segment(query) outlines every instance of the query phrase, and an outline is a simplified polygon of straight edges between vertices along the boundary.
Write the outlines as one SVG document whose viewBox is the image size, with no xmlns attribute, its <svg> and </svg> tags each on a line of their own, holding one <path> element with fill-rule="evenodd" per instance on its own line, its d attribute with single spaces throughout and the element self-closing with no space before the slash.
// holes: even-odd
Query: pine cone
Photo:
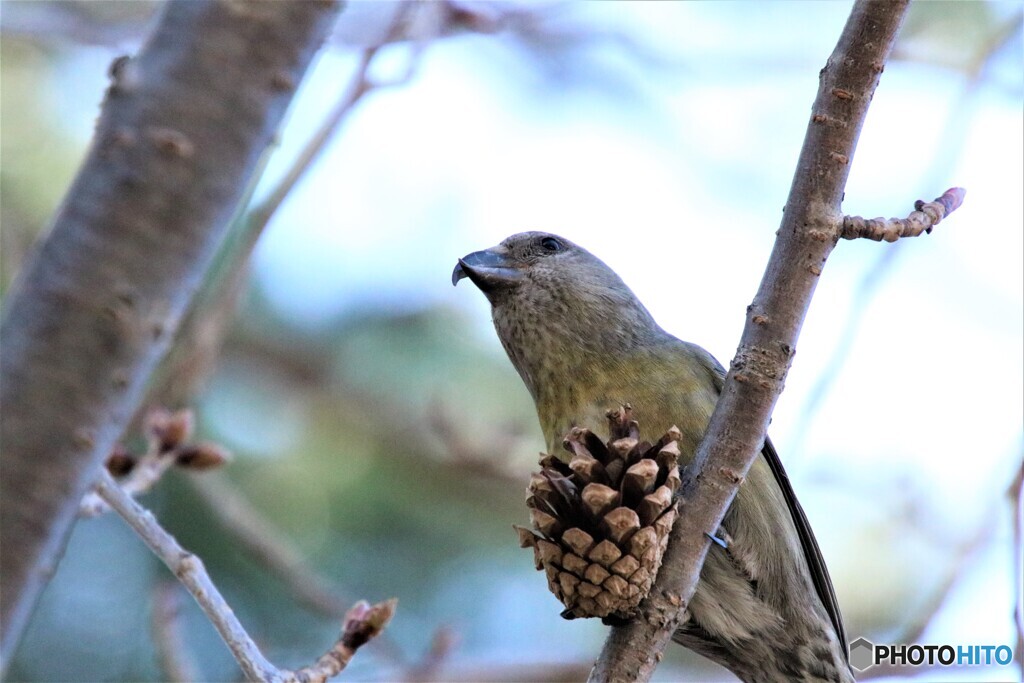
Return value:
<svg viewBox="0 0 1024 683">
<path fill-rule="evenodd" d="M 551 455 L 541 455 L 541 472 L 532 474 L 526 501 L 535 531 L 517 526 L 521 547 L 533 547 L 537 570 L 545 571 L 550 589 L 567 608 L 561 615 L 566 618 L 591 617 L 632 618 L 654 582 L 676 514 L 675 494 L 680 485 L 678 431 L 674 426 L 653 445 L 639 441 L 639 429 L 628 405 L 607 413 L 611 437 L 606 445 L 588 429 L 573 428 L 562 445 L 573 454 L 568 464 Z"/>
</svg>

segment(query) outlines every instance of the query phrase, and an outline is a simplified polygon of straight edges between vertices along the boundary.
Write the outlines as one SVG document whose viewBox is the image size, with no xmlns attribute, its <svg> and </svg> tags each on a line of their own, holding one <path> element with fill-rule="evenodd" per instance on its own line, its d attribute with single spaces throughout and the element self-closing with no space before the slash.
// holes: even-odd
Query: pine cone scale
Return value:
<svg viewBox="0 0 1024 683">
<path fill-rule="evenodd" d="M 628 405 L 609 413 L 609 438 L 606 443 L 588 429 L 574 428 L 566 436 L 562 446 L 572 454 L 568 463 L 546 453 L 540 458 L 541 472 L 532 474 L 527 492 L 527 504 L 534 531 L 517 526 L 521 547 L 533 547 L 536 568 L 545 572 L 551 592 L 565 605 L 564 618 L 603 617 L 631 618 L 650 589 L 659 567 L 676 514 L 675 495 L 681 482 L 678 469 L 680 431 L 673 426 L 654 444 L 639 441 L 639 427 Z"/>
</svg>

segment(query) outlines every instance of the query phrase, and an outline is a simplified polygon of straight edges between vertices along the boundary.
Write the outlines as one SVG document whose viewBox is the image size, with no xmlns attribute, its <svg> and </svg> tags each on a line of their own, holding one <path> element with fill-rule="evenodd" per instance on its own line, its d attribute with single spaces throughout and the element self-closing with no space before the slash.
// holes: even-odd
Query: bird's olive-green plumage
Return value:
<svg viewBox="0 0 1024 683">
<path fill-rule="evenodd" d="M 549 452 L 558 454 L 563 436 L 575 425 L 601 432 L 607 410 L 629 402 L 641 427 L 641 437 L 653 442 L 668 426 L 678 425 L 683 462 L 690 460 L 704 432 L 722 386 L 724 370 L 703 348 L 679 340 L 662 330 L 624 282 L 600 260 L 563 237 L 542 233 L 521 233 L 491 249 L 466 255 L 453 272 L 453 283 L 466 276 L 482 290 L 492 304 L 494 324 L 500 340 L 533 397 Z M 845 659 L 845 635 L 828 574 L 814 538 L 772 446 L 767 440 L 762 456 L 753 464 L 723 524 L 729 547 L 711 546 L 688 616 L 675 640 L 729 668 L 745 681 L 851 681 L 853 676 Z"/>
</svg>

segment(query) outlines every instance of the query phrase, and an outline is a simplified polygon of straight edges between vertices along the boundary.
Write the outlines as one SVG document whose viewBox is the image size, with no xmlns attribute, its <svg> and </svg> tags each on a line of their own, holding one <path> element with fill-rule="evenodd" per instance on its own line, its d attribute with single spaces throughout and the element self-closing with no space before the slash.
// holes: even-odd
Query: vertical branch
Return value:
<svg viewBox="0 0 1024 683">
<path fill-rule="evenodd" d="M 137 56 L 115 60 L 110 69 L 111 80 L 92 146 L 42 246 L 13 289 L 0 325 L 4 342 L 0 354 L 0 434 L 5 452 L 0 464 L 0 569 L 5 585 L 0 597 L 0 659 L 8 663 L 40 592 L 58 562 L 80 501 L 143 395 L 147 379 L 162 356 L 221 241 L 247 181 L 278 126 L 299 81 L 332 24 L 338 6 L 334 2 L 244 3 L 228 0 L 169 2 L 159 24 Z"/>
<path fill-rule="evenodd" d="M 855 146 L 872 97 L 907 8 L 908 0 L 857 0 L 836 47 L 821 74 L 819 88 L 776 242 L 758 291 L 748 311 L 744 331 L 711 422 L 695 456 L 680 501 L 680 516 L 673 528 L 663 566 L 648 598 L 641 606 L 641 618 L 625 626 L 614 627 L 591 674 L 590 681 L 648 680 L 673 634 L 684 618 L 709 546 L 708 535 L 716 532 L 751 464 L 762 447 L 772 409 L 781 392 L 806 312 L 826 259 L 840 237 L 842 222 L 840 206 Z"/>
</svg>

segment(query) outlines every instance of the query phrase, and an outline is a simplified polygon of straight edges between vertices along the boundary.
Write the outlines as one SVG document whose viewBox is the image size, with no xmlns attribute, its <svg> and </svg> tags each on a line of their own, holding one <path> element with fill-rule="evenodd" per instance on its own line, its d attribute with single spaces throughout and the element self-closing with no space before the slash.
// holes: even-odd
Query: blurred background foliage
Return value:
<svg viewBox="0 0 1024 683">
<path fill-rule="evenodd" d="M 154 387 L 154 400 L 196 408 L 201 436 L 224 444 L 237 456 L 225 471 L 194 478 L 173 473 L 143 500 L 186 547 L 199 554 L 243 621 L 277 664 L 295 668 L 317 656 L 337 635 L 330 605 L 307 606 L 213 508 L 241 495 L 264 540 L 297 552 L 339 600 L 400 598 L 386 642 L 371 645 L 344 675 L 351 680 L 579 680 L 604 640 L 600 624 L 564 621 L 509 525 L 526 521 L 522 490 L 542 444 L 528 396 L 489 328 L 488 308 L 478 292 L 448 284 L 456 258 L 525 228 L 562 231 L 610 261 L 669 331 L 703 344 L 727 362 L 768 252 L 821 68 L 849 11 L 848 3 L 454 3 L 444 4 L 446 21 L 421 6 L 408 40 L 384 47 L 371 67 L 375 78 L 394 77 L 413 65 L 407 84 L 368 95 L 268 225 L 247 279 L 236 265 L 252 229 L 243 216 L 205 295 L 205 313 Z M 954 183 L 968 186 L 967 204 L 934 234 L 905 245 L 841 244 L 825 273 L 772 431 L 829 561 L 851 635 L 883 642 L 1014 643 L 1012 517 L 1005 490 L 1022 465 L 1022 370 L 1021 139 L 1022 51 L 1020 2 L 915 2 L 869 117 L 847 193 L 850 213 L 906 215 L 918 194 L 929 200 Z M 6 0 L 0 7 L 2 282 L 5 294 L 66 190 L 89 141 L 110 60 L 138 48 L 160 2 L 33 2 Z M 150 624 L 153 589 L 167 573 L 117 518 L 81 521 L 9 673 L 12 681 L 161 680 Z M 385 33 L 395 4 L 354 2 L 304 86 L 254 196 L 262 200 L 346 85 L 359 51 Z M 187 597 L 180 608 L 186 648 L 205 680 L 238 680 L 237 669 L 213 630 Z M 672 647 L 660 680 L 730 680 L 727 673 Z M 1005 680 L 1006 669 L 921 672 L 922 678 Z"/>
</svg>

